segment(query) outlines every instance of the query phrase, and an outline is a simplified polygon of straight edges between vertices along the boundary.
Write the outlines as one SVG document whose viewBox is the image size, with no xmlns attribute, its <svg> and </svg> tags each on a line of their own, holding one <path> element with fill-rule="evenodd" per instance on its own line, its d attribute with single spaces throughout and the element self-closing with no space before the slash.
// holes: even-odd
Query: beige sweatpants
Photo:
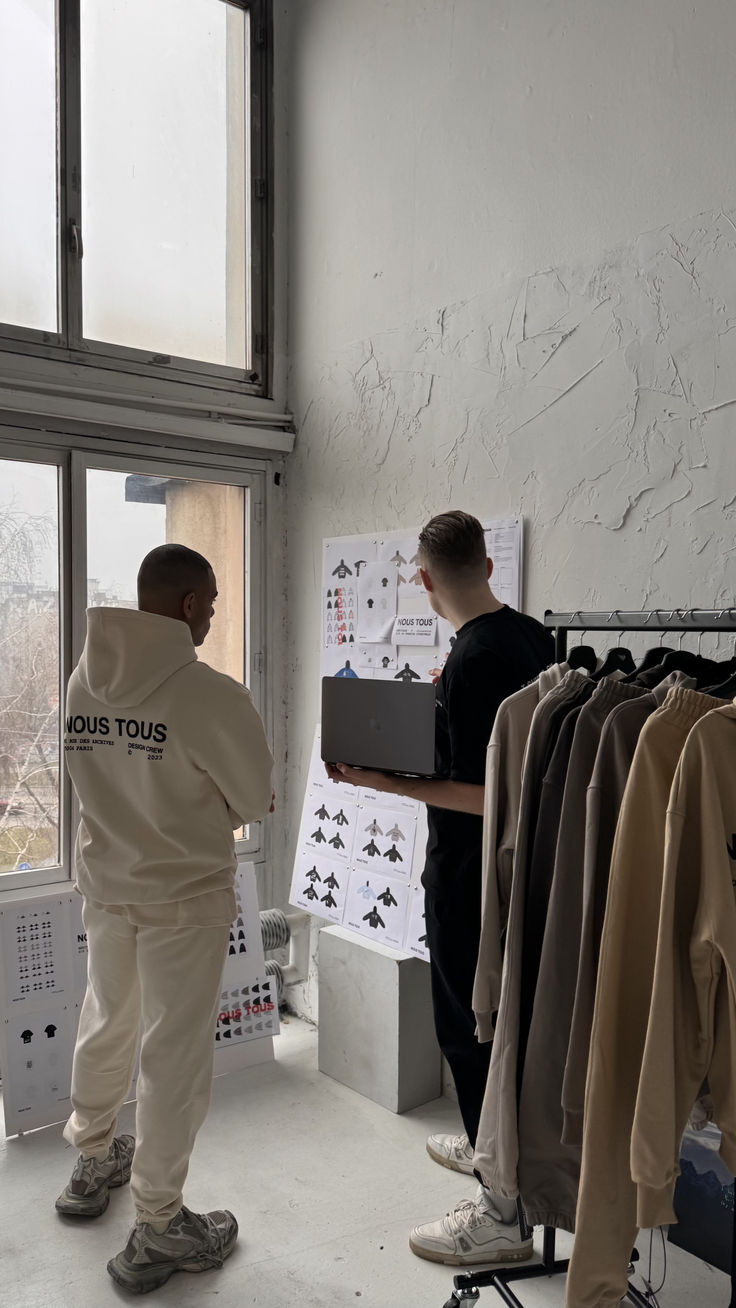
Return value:
<svg viewBox="0 0 736 1308">
<path fill-rule="evenodd" d="M 165 1222 L 178 1212 L 195 1137 L 208 1111 L 213 1070 L 215 1025 L 229 935 L 229 926 L 183 927 L 135 926 L 125 914 L 109 912 L 85 902 L 83 914 L 88 943 L 88 984 L 81 1014 L 73 1065 L 71 1099 L 74 1110 L 63 1132 L 67 1140 L 86 1156 L 105 1157 L 114 1135 L 118 1113 L 130 1089 L 140 1027 L 141 1039 L 137 1085 L 136 1146 L 131 1177 L 131 1190 L 139 1221 Z"/>
</svg>

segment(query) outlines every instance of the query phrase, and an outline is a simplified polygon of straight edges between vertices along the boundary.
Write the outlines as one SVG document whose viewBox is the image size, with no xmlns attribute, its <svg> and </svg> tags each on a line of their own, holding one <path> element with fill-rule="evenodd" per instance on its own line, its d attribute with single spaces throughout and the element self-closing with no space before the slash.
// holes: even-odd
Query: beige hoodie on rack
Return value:
<svg viewBox="0 0 736 1308">
<path fill-rule="evenodd" d="M 234 914 L 233 878 L 236 865 L 233 829 L 263 817 L 270 807 L 272 759 L 259 716 L 245 687 L 198 660 L 188 626 L 182 621 L 134 610 L 96 607 L 88 611 L 87 638 L 81 659 L 69 682 L 65 715 L 65 759 L 81 808 L 74 863 L 77 888 L 90 900 L 105 907 L 140 905 L 142 925 L 146 914 L 183 924 L 193 913 L 200 923 L 229 922 Z"/>
<path fill-rule="evenodd" d="M 733 1174 L 736 1167 L 736 898 L 736 703 L 712 711 L 692 727 L 678 765 L 667 810 L 664 872 L 652 997 L 631 1141 L 631 1174 L 638 1187 L 638 1226 L 657 1226 L 677 1221 L 671 1200 L 679 1167 L 680 1141 L 689 1113 L 706 1076 L 721 1133 L 720 1156 Z"/>
<path fill-rule="evenodd" d="M 502 971 L 502 941 L 508 915 L 522 786 L 523 759 L 535 709 L 553 687 L 558 685 L 569 668 L 567 663 L 557 663 L 542 671 L 538 678 L 503 701 L 497 712 L 486 755 L 484 813 L 483 818 L 481 932 L 473 995 L 478 1041 L 487 1043 L 493 1039 L 493 1016 L 500 1002 Z"/>
</svg>

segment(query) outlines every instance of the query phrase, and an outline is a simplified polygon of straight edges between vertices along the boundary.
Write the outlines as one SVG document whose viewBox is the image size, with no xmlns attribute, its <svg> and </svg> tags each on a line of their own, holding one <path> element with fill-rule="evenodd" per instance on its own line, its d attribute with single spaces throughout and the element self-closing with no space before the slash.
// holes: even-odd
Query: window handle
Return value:
<svg viewBox="0 0 736 1308">
<path fill-rule="evenodd" d="M 70 252 L 76 259 L 81 260 L 83 256 L 83 243 L 81 229 L 73 219 L 69 221 L 69 248 Z"/>
</svg>

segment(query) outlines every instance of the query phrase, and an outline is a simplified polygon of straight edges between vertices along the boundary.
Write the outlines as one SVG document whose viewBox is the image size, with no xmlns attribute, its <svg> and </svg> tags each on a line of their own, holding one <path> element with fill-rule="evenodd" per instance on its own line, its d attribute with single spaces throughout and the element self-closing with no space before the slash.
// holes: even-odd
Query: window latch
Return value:
<svg viewBox="0 0 736 1308">
<path fill-rule="evenodd" d="M 69 221 L 69 251 L 75 259 L 81 260 L 83 256 L 83 243 L 81 229 L 73 219 Z"/>
</svg>

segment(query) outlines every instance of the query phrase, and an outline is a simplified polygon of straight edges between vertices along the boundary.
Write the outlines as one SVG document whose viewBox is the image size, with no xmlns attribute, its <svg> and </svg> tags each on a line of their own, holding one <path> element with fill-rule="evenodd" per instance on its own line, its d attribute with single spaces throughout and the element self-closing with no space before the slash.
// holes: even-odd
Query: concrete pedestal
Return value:
<svg viewBox="0 0 736 1308">
<path fill-rule="evenodd" d="M 319 1012 L 318 1069 L 397 1114 L 441 1096 L 441 1058 L 434 1029 L 428 964 L 420 959 L 367 940 L 336 926 L 320 931 L 318 957 Z"/>
</svg>

